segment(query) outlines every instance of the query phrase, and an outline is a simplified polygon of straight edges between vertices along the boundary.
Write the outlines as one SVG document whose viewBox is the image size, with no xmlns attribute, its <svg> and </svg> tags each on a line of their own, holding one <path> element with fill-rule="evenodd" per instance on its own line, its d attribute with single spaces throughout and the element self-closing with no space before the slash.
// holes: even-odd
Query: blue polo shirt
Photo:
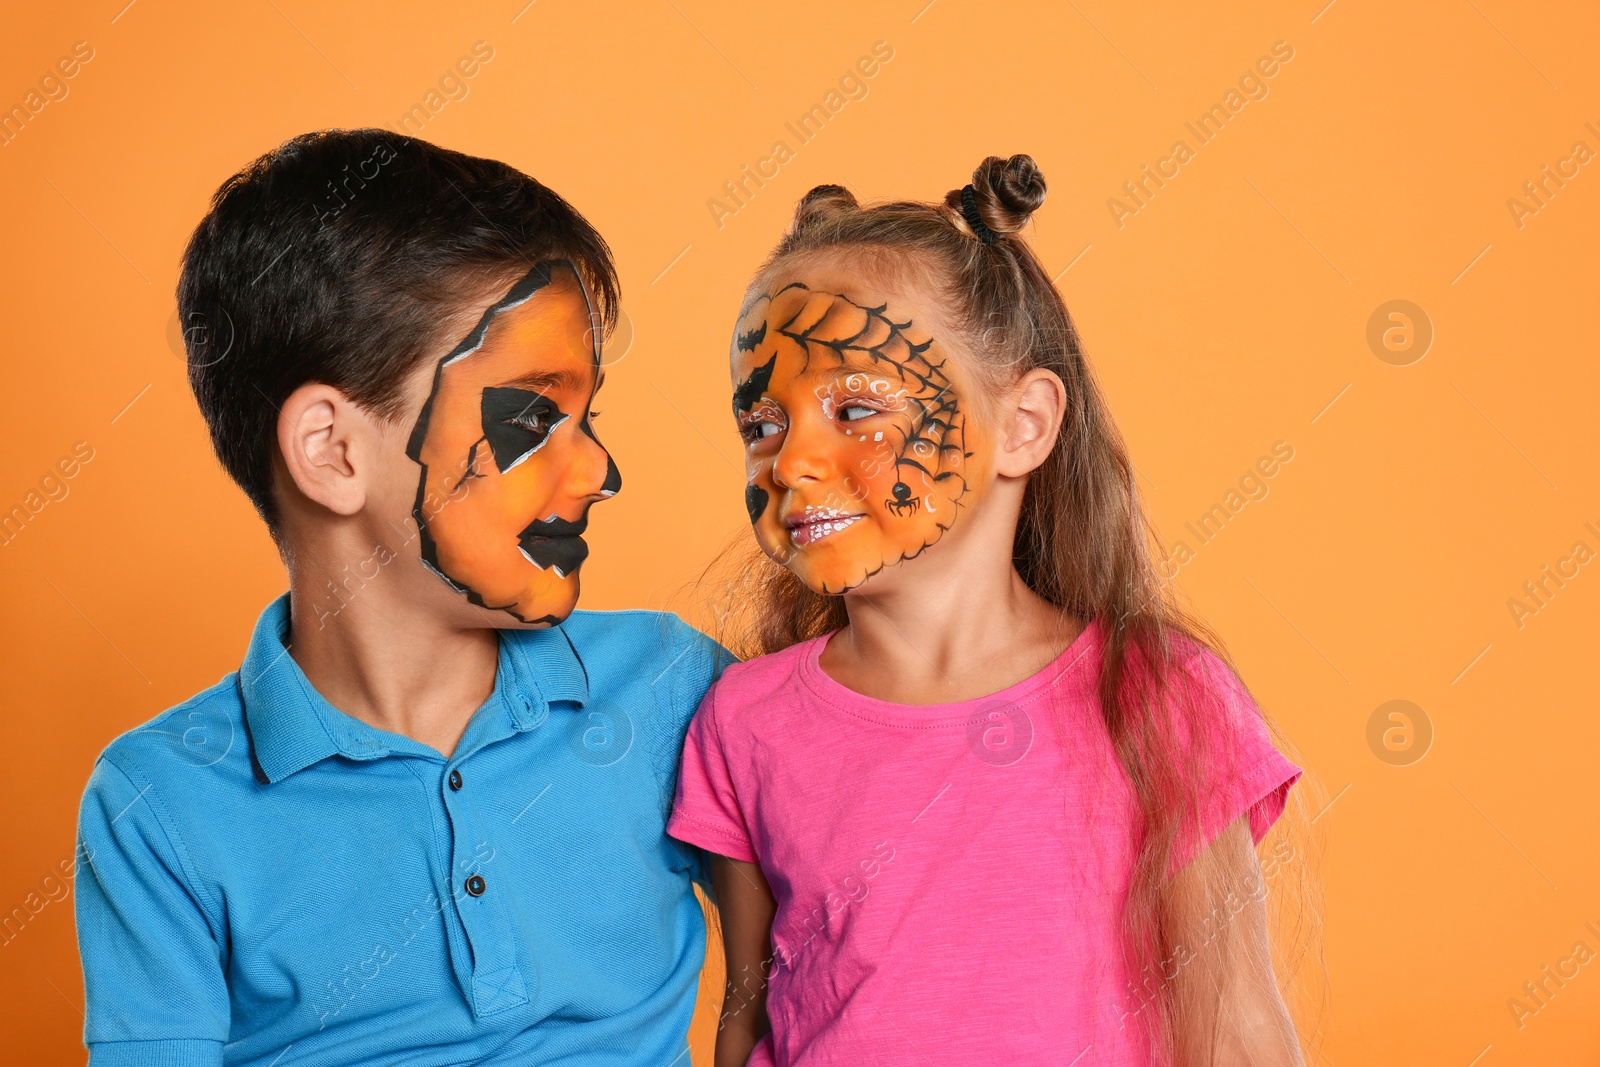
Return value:
<svg viewBox="0 0 1600 1067">
<path fill-rule="evenodd" d="M 86 1036 L 92 1067 L 530 1064 L 687 1066 L 686 1038 L 704 954 L 705 928 L 692 883 L 704 880 L 701 854 L 665 834 L 684 729 L 728 654 L 674 616 L 651 612 L 578 612 L 557 629 L 501 632 L 495 691 L 475 713 L 452 757 L 344 715 L 316 692 L 287 650 L 288 596 L 263 612 L 239 672 L 111 744 L 96 762 L 82 806 L 76 916 L 87 991 Z"/>
</svg>

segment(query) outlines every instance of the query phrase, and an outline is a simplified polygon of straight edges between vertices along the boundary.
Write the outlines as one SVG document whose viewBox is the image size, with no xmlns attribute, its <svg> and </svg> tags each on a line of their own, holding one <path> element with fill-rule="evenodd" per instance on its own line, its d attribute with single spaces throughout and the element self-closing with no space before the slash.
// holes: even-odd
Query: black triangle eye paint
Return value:
<svg viewBox="0 0 1600 1067">
<path fill-rule="evenodd" d="M 484 434 L 497 467 L 504 474 L 525 460 L 544 445 L 553 431 L 568 418 L 552 400 L 537 392 L 511 387 L 487 387 L 483 389 L 481 405 Z"/>
</svg>

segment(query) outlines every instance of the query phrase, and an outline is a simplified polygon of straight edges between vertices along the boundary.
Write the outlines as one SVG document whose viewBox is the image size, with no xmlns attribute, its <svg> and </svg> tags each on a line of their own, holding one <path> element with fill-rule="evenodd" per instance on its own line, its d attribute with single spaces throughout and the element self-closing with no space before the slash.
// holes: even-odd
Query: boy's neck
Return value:
<svg viewBox="0 0 1600 1067">
<path fill-rule="evenodd" d="M 314 561 L 301 563 L 290 557 L 290 653 L 319 694 L 344 713 L 372 726 L 428 745 L 450 757 L 475 711 L 494 692 L 498 655 L 498 633 L 492 629 L 463 627 L 437 617 L 407 594 L 404 581 L 370 581 L 332 615 L 322 603 L 334 574 L 324 574 Z M 343 557 L 317 553 L 323 559 Z"/>
</svg>

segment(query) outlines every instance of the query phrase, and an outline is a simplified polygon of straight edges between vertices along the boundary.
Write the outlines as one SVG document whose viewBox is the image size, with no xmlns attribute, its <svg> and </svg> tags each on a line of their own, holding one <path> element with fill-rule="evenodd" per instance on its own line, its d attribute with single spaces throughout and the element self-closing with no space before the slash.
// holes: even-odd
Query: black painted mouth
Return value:
<svg viewBox="0 0 1600 1067">
<path fill-rule="evenodd" d="M 580 535 L 587 529 L 587 517 L 572 522 L 555 516 L 550 519 L 532 523 L 519 534 L 518 544 L 525 556 L 538 567 L 555 570 L 559 577 L 567 577 L 574 573 L 589 555 L 589 546 Z"/>
</svg>

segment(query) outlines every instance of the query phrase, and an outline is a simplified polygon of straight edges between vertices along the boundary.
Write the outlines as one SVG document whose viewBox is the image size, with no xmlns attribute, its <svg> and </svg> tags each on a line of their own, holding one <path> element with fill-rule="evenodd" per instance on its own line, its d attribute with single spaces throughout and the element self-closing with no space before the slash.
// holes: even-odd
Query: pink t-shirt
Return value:
<svg viewBox="0 0 1600 1067">
<path fill-rule="evenodd" d="M 752 1067 L 836 1065 L 894 1067 L 1050 1062 L 1073 1066 L 1146 1064 L 1149 1058 L 1137 1015 L 1141 1003 L 1122 958 L 1120 923 L 1138 832 L 1133 793 L 1109 743 L 1095 691 L 1103 626 L 1097 620 L 1048 668 L 997 694 L 961 703 L 914 707 L 868 698 L 832 680 L 818 665 L 826 637 L 728 668 L 702 703 L 688 733 L 670 834 L 723 856 L 759 863 L 775 895 L 774 960 L 766 1005 L 773 1029 L 748 1060 Z M 1210 651 L 1198 650 L 1172 684 L 1193 687 L 1217 732 L 1219 759 L 1203 779 L 1200 839 L 1206 841 L 1245 812 L 1257 842 L 1279 815 L 1299 770 L 1274 749 L 1242 683 Z"/>
</svg>

